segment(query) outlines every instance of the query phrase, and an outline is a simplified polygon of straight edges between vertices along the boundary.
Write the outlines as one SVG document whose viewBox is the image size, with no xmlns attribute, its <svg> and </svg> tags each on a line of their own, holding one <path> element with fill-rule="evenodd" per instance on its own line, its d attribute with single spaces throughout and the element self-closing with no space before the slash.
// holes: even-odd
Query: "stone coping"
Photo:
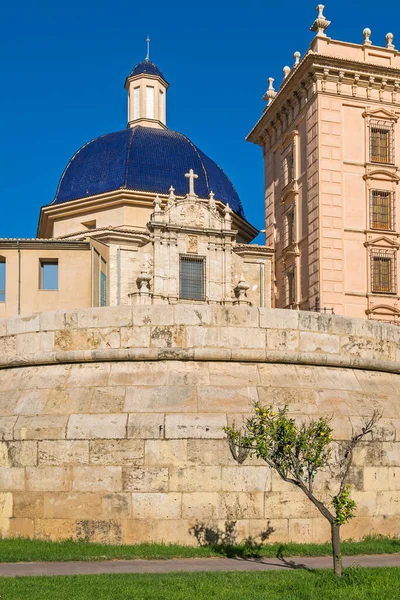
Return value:
<svg viewBox="0 0 400 600">
<path fill-rule="evenodd" d="M 257 362 L 290 363 L 364 369 L 400 373 L 400 328 L 379 322 L 301 311 L 234 306 L 230 307 L 190 304 L 179 304 L 174 306 L 169 305 L 108 307 L 39 313 L 0 320 L 0 368 L 67 363 L 114 361 L 156 361 L 160 360 Z"/>
</svg>

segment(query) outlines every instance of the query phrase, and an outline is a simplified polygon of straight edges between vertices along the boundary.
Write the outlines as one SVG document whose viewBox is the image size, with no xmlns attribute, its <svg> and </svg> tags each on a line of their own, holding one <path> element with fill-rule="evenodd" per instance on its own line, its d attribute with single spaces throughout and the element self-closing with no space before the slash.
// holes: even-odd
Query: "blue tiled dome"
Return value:
<svg viewBox="0 0 400 600">
<path fill-rule="evenodd" d="M 185 136 L 174 131 L 137 126 L 114 133 L 104 135 L 86 144 L 73 156 L 62 175 L 53 204 L 57 204 L 120 189 L 125 189 L 163 194 L 168 194 L 170 186 L 174 186 L 176 195 L 183 196 L 188 193 L 188 181 L 184 175 L 192 168 L 198 177 L 195 182 L 195 190 L 198 196 L 206 199 L 212 190 L 217 200 L 229 205 L 239 215 L 245 219 L 243 208 L 238 195 L 230 180 L 220 167 L 200 150 Z"/>
<path fill-rule="evenodd" d="M 142 74 L 147 74 L 161 77 L 165 81 L 166 81 L 162 73 L 158 67 L 153 63 L 148 60 L 144 60 L 136 65 L 132 70 L 129 77 Z"/>
</svg>

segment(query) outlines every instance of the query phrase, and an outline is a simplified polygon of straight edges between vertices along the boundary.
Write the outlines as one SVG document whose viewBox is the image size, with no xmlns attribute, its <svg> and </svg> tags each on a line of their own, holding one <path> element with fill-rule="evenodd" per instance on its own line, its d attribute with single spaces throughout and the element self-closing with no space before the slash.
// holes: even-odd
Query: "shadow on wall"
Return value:
<svg viewBox="0 0 400 600">
<path fill-rule="evenodd" d="M 250 536 L 242 540 L 238 541 L 238 533 L 236 529 L 236 521 L 227 520 L 223 530 L 218 527 L 199 522 L 189 529 L 189 533 L 195 537 L 199 545 L 203 547 L 208 547 L 222 555 L 232 558 L 236 557 L 247 558 L 256 558 L 262 556 L 261 551 L 263 545 L 269 538 L 275 530 L 268 524 L 267 529 L 259 534 L 256 538 Z"/>
</svg>

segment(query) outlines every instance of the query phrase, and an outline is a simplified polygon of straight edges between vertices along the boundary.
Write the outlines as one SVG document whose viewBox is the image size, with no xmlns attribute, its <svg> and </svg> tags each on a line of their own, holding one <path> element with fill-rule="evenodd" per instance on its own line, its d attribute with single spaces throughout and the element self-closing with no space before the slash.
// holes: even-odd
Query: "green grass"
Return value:
<svg viewBox="0 0 400 600">
<path fill-rule="evenodd" d="M 348 568 L 342 579 L 336 578 L 331 571 L 309 571 L 297 570 L 280 572 L 200 573 L 178 573 L 154 575 L 103 575 L 60 577 L 33 577 L 0 579 L 0 598 L 6 600 L 21 600 L 25 598 L 32 600 L 109 600 L 216 600 L 385 600 L 393 600 L 399 597 L 400 581 L 400 569 L 392 568 L 378 568 L 372 569 Z"/>
<path fill-rule="evenodd" d="M 199 558 L 225 556 L 230 557 L 323 556 L 330 555 L 331 549 L 330 544 L 269 544 L 261 545 L 250 542 L 239 545 L 213 545 L 192 547 L 186 546 L 155 544 L 123 545 L 107 545 L 68 540 L 60 542 L 53 542 L 16 538 L 0 540 L 0 562 L 64 561 L 84 560 L 143 559 Z M 400 538 L 389 538 L 381 536 L 370 536 L 360 542 L 346 541 L 342 543 L 342 555 L 353 556 L 359 554 L 387 554 L 400 553 Z"/>
</svg>

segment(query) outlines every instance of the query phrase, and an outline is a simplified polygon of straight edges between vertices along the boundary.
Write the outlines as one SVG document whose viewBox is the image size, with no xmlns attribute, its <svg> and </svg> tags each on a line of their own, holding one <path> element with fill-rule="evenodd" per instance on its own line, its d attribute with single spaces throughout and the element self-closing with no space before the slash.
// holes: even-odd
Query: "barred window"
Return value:
<svg viewBox="0 0 400 600">
<path fill-rule="evenodd" d="M 375 190 L 371 190 L 370 194 L 370 225 L 372 229 L 390 230 L 394 230 L 394 210 L 393 193 L 388 191 Z"/>
<path fill-rule="evenodd" d="M 291 144 L 284 152 L 282 159 L 281 175 L 282 183 L 282 188 L 286 186 L 291 183 L 294 179 L 294 148 Z"/>
<path fill-rule="evenodd" d="M 205 300 L 205 261 L 204 257 L 180 256 L 180 299 L 199 300 Z"/>
<path fill-rule="evenodd" d="M 6 263 L 5 258 L 0 256 L 0 303 L 4 303 L 6 299 Z"/>
<path fill-rule="evenodd" d="M 295 276 L 295 272 L 294 268 L 293 268 L 286 272 L 286 280 L 287 288 L 286 292 L 287 300 L 287 307 L 292 308 L 296 303 L 296 293 Z"/>
<path fill-rule="evenodd" d="M 372 120 L 370 123 L 370 161 L 375 162 L 390 164 L 394 162 L 394 128 L 393 123 L 381 120 Z"/>
<path fill-rule="evenodd" d="M 371 257 L 371 268 L 372 292 L 377 293 L 396 293 L 396 272 L 395 255 L 393 251 L 389 250 L 373 250 Z"/>
</svg>

